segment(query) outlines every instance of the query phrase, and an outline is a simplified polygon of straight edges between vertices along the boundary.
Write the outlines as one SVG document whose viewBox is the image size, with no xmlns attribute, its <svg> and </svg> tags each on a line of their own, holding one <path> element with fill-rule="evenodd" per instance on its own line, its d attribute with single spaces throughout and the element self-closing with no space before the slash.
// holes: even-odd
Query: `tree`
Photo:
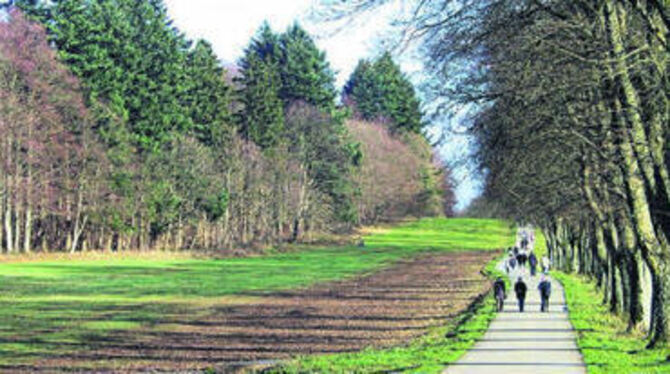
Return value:
<svg viewBox="0 0 670 374">
<path fill-rule="evenodd" d="M 0 154 L 2 169 L 0 193 L 4 225 L 2 230 L 6 251 L 22 250 L 28 252 L 34 249 L 38 241 L 43 249 L 52 246 L 65 246 L 69 249 L 76 248 L 93 206 L 93 201 L 102 199 L 102 184 L 96 181 L 96 172 L 99 176 L 103 170 L 104 157 L 98 151 L 97 139 L 88 132 L 92 114 L 85 107 L 79 83 L 57 59 L 54 51 L 48 47 L 45 30 L 37 24 L 28 21 L 18 9 L 11 8 L 8 15 L 8 20 L 0 23 L 0 102 L 2 142 Z M 36 227 L 42 228 L 38 233 Z"/>
<path fill-rule="evenodd" d="M 307 32 L 297 24 L 295 24 L 279 37 L 279 54 L 278 58 L 282 83 L 280 95 L 286 106 L 298 101 L 303 101 L 324 111 L 330 111 L 334 109 L 336 93 L 334 85 L 335 78 L 324 53 L 317 48 L 314 42 Z"/>
<path fill-rule="evenodd" d="M 252 141 L 264 148 L 272 147 L 278 144 L 284 128 L 284 122 L 283 105 L 279 95 L 281 84 L 280 77 L 275 64 L 263 60 L 254 53 L 250 53 L 245 59 L 238 82 L 241 86 L 240 98 L 243 108 L 239 115 L 240 133 L 244 139 Z"/>
<path fill-rule="evenodd" d="M 61 57 L 76 75 L 81 78 L 92 100 L 100 100 L 108 104 L 117 116 L 126 120 L 136 143 L 141 149 L 148 150 L 169 139 L 171 131 L 188 131 L 191 126 L 191 121 L 178 99 L 187 91 L 185 68 L 187 41 L 171 25 L 164 5 L 161 0 L 149 0 L 137 2 L 132 0 L 101 0 L 95 1 L 65 0 L 56 2 L 35 4 L 30 1 L 18 1 L 17 5 L 31 14 L 48 27 L 50 39 L 57 48 Z"/>
<path fill-rule="evenodd" d="M 231 107 L 232 103 L 231 89 L 224 79 L 225 75 L 210 44 L 201 39 L 188 54 L 187 65 L 187 91 L 182 99 L 183 105 L 188 111 L 193 124 L 191 132 L 203 143 L 212 146 L 225 144 L 230 137 L 230 125 L 232 121 Z"/>
<path fill-rule="evenodd" d="M 419 100 L 412 84 L 404 75 L 389 53 L 387 51 L 372 63 L 365 60 L 360 61 L 346 84 L 344 90 L 345 102 L 351 102 L 362 118 L 367 120 L 386 119 L 390 121 L 396 129 L 420 133 L 423 126 Z"/>
<path fill-rule="evenodd" d="M 392 222 L 411 216 L 421 217 L 432 215 L 441 207 L 441 200 L 435 205 L 425 204 L 425 197 L 429 196 L 425 188 L 423 170 L 432 173 L 439 171 L 431 163 L 430 154 L 423 151 L 429 147 L 423 138 L 415 134 L 393 134 L 385 124 L 355 120 L 348 120 L 346 125 L 352 137 L 360 146 L 362 155 L 361 166 L 352 176 L 359 191 L 354 198 L 359 214 L 360 223 L 368 225 L 383 222 Z"/>
<path fill-rule="evenodd" d="M 240 133 L 244 139 L 253 141 L 264 148 L 271 147 L 277 145 L 284 128 L 284 118 L 283 105 L 280 95 L 282 85 L 277 58 L 277 39 L 267 23 L 265 23 L 245 51 L 245 56 L 240 60 L 241 76 L 236 80 L 240 87 L 239 95 L 243 108 L 239 115 Z"/>
<path fill-rule="evenodd" d="M 373 65 L 369 61 L 362 59 L 358 63 L 352 74 L 344 86 L 343 91 L 344 102 L 348 105 L 354 107 L 357 115 L 366 120 L 373 120 L 381 116 L 382 111 L 381 102 L 378 95 L 378 90 L 376 82 L 376 75 L 373 69 Z"/>
<path fill-rule="evenodd" d="M 357 219 L 357 213 L 352 199 L 355 191 L 350 179 L 353 166 L 359 164 L 361 155 L 357 145 L 349 140 L 348 135 L 342 124 L 342 119 L 333 117 L 308 104 L 299 102 L 288 108 L 286 126 L 286 136 L 290 145 L 288 150 L 297 157 L 304 166 L 305 174 L 304 179 L 309 178 L 316 187 L 332 199 L 334 218 L 349 228 Z M 297 239 L 300 232 L 300 221 L 295 221 L 293 239 Z M 305 219 L 299 215 L 299 219 Z"/>
</svg>

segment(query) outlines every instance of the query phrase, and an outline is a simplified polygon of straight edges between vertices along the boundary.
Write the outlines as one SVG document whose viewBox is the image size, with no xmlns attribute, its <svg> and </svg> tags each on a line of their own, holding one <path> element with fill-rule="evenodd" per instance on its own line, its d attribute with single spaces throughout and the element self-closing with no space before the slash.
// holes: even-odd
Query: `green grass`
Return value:
<svg viewBox="0 0 670 374">
<path fill-rule="evenodd" d="M 303 373 L 307 372 L 328 373 L 363 373 L 386 372 L 429 373 L 441 373 L 445 366 L 456 361 L 480 339 L 486 331 L 490 323 L 496 315 L 494 298 L 487 294 L 474 302 L 470 309 L 443 326 L 431 329 L 426 335 L 411 342 L 407 345 L 388 349 L 379 349 L 369 348 L 359 352 L 351 353 L 302 357 L 290 362 L 275 370 L 280 373 Z M 490 278 L 500 275 L 508 279 L 494 267 L 501 261 L 497 258 L 487 266 L 486 271 Z"/>
<path fill-rule="evenodd" d="M 303 247 L 296 252 L 249 258 L 219 259 L 152 259 L 127 257 L 92 260 L 0 263 L 0 270 L 0 347 L 0 364 L 28 363 L 40 358 L 79 349 L 94 337 L 101 337 L 118 330 L 165 328 L 156 322 L 167 317 L 176 316 L 183 320 L 196 320 L 212 313 L 213 306 L 229 303 L 244 303 L 250 298 L 249 293 L 260 294 L 277 290 L 304 287 L 317 283 L 345 278 L 377 270 L 398 260 L 428 251 L 481 250 L 502 248 L 511 244 L 514 230 L 502 221 L 458 219 L 425 219 L 394 228 L 378 229 L 365 237 L 366 247 L 353 246 L 321 248 Z"/>
<path fill-rule="evenodd" d="M 563 283 L 566 293 L 567 302 L 570 309 L 570 319 L 573 325 L 578 331 L 578 345 L 584 357 L 589 373 L 597 374 L 657 373 L 670 373 L 670 347 L 650 350 L 645 349 L 646 341 L 640 333 L 626 333 L 626 322 L 621 318 L 610 313 L 607 307 L 601 303 L 602 297 L 595 287 L 593 283 L 586 278 L 580 276 L 558 272 L 551 274 Z"/>
<path fill-rule="evenodd" d="M 387 231 L 378 233 L 365 239 L 366 246 L 372 248 L 383 248 L 388 249 L 397 248 L 410 252 L 430 250 L 468 250 L 499 249 L 513 245 L 515 230 L 506 222 L 498 220 L 461 218 L 463 219 L 425 219 L 400 226 Z"/>
<path fill-rule="evenodd" d="M 535 246 L 534 251 L 538 259 L 539 260 L 540 260 L 545 256 L 549 256 L 546 240 L 544 235 L 542 231 L 536 228 L 535 233 L 536 236 L 535 241 Z"/>
</svg>

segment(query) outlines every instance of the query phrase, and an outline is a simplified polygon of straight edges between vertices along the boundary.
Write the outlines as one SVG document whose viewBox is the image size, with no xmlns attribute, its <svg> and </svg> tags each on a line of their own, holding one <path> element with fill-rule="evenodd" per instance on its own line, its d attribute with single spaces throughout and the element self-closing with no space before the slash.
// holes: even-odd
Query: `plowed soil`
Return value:
<svg viewBox="0 0 670 374">
<path fill-rule="evenodd" d="M 185 307 L 182 313 L 168 314 L 154 325 L 133 330 L 115 331 L 91 337 L 85 346 L 73 347 L 71 353 L 50 355 L 31 365 L 6 366 L 0 370 L 33 372 L 40 371 L 91 370 L 98 372 L 174 371 L 212 368 L 223 372 L 250 365 L 268 363 L 305 354 L 323 354 L 356 351 L 368 347 L 387 347 L 401 345 L 425 333 L 430 327 L 442 325 L 468 307 L 473 299 L 487 290 L 489 283 L 480 270 L 497 255 L 493 252 L 461 252 L 428 255 L 398 263 L 387 269 L 353 279 L 316 285 L 307 289 L 269 293 L 250 293 L 242 295 L 245 302 L 224 304 L 207 308 L 205 313 L 194 313 Z M 110 319 L 116 311 L 110 310 Z"/>
</svg>

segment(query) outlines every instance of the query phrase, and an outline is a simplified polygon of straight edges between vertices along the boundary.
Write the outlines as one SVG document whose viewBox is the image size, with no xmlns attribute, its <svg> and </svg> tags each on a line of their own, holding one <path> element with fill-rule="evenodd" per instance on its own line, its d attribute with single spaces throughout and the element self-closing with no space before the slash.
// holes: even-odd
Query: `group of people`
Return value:
<svg viewBox="0 0 670 374">
<path fill-rule="evenodd" d="M 542 275 L 538 286 L 541 301 L 540 312 L 548 312 L 549 306 L 549 300 L 551 293 L 551 283 L 545 275 Z M 494 295 L 496 299 L 498 312 L 502 312 L 504 305 L 504 301 L 506 297 L 506 286 L 504 280 L 499 276 L 494 283 Z M 522 277 L 520 276 L 514 286 L 514 290 L 517 298 L 519 312 L 524 312 L 525 301 L 528 288 Z"/>
<path fill-rule="evenodd" d="M 508 249 L 509 256 L 505 263 L 505 269 L 508 274 L 516 269 L 523 275 L 527 264 L 530 270 L 530 277 L 536 276 L 538 265 L 542 266 L 542 274 L 538 285 L 541 301 L 541 312 L 547 312 L 549 307 L 549 300 L 551 292 L 551 284 L 546 275 L 549 270 L 550 263 L 549 259 L 545 256 L 541 259 L 541 264 L 534 252 L 535 237 L 532 228 L 527 228 L 519 231 L 517 238 L 517 245 Z M 524 312 L 524 305 L 528 288 L 521 275 L 519 276 L 514 286 L 514 290 L 516 295 L 520 312 Z M 496 299 L 498 311 L 502 311 L 506 294 L 505 282 L 499 276 L 494 284 L 494 295 Z"/>
<path fill-rule="evenodd" d="M 523 272 L 526 268 L 527 265 L 530 270 L 530 274 L 533 278 L 537 273 L 538 265 L 542 265 L 542 272 L 545 273 L 549 271 L 549 260 L 545 255 L 540 262 L 534 252 L 513 247 L 509 249 L 509 256 L 506 262 L 506 271 L 508 274 L 518 267 Z"/>
</svg>

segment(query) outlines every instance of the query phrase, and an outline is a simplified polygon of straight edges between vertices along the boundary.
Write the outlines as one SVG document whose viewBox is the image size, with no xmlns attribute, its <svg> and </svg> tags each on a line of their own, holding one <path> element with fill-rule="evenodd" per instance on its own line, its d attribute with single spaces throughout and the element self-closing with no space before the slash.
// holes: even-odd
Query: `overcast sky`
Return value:
<svg viewBox="0 0 670 374">
<path fill-rule="evenodd" d="M 210 42 L 220 59 L 226 63 L 235 63 L 241 55 L 243 50 L 265 19 L 275 31 L 284 31 L 291 23 L 298 21 L 313 35 L 318 46 L 326 52 L 329 61 L 336 72 L 338 87 L 343 85 L 359 59 L 374 57 L 379 51 L 379 41 L 377 37 L 383 33 L 389 20 L 388 16 L 381 15 L 365 20 L 364 24 L 335 33 L 330 29 L 303 17 L 310 12 L 313 0 L 165 0 L 169 14 L 178 28 L 186 34 L 189 39 L 205 39 Z M 460 207 L 466 205 L 479 192 L 478 181 L 462 169 L 456 172 L 459 186 L 456 192 Z M 446 159 L 461 157 L 468 148 L 467 139 L 463 137 L 451 137 L 448 144 L 439 149 Z M 400 59 L 402 69 L 411 77 L 419 77 L 422 65 L 419 60 L 409 57 Z M 434 124 L 438 128 L 444 124 Z"/>
</svg>

